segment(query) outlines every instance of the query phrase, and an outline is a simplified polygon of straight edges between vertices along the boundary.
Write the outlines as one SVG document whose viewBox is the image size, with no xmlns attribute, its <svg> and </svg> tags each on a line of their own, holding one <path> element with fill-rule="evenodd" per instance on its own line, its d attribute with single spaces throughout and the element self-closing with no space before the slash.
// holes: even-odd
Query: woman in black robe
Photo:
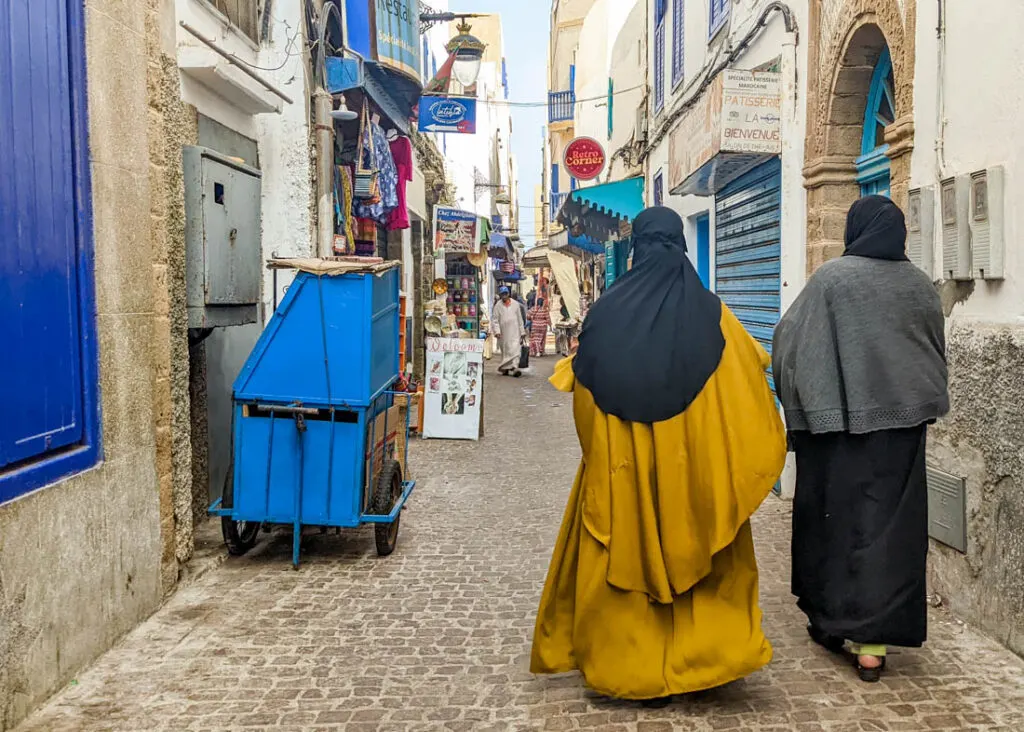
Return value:
<svg viewBox="0 0 1024 732">
<path fill-rule="evenodd" d="M 948 411 L 943 314 L 935 286 L 905 256 L 906 229 L 902 212 L 888 198 L 873 196 L 856 201 L 848 214 L 844 256 L 821 266 L 777 327 L 774 348 L 774 374 L 796 457 L 797 476 L 793 518 L 792 589 L 809 621 L 810 638 L 834 652 L 844 652 L 847 642 L 862 680 L 877 682 L 885 665 L 886 646 L 920 647 L 926 639 L 926 561 L 928 542 L 926 474 L 926 427 Z"/>
</svg>

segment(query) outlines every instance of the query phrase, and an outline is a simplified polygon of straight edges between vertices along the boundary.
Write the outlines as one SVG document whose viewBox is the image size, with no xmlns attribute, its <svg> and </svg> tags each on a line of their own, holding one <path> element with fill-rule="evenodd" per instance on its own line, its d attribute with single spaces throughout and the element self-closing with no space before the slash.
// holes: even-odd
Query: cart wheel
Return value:
<svg viewBox="0 0 1024 732">
<path fill-rule="evenodd" d="M 260 527 L 259 522 L 235 521 L 229 517 L 222 517 L 222 533 L 230 555 L 235 556 L 240 556 L 252 549 L 256 542 Z"/>
<path fill-rule="evenodd" d="M 256 542 L 261 525 L 257 522 L 237 521 L 224 515 L 221 519 L 222 527 L 222 534 L 228 549 L 229 554 L 233 556 L 240 556 L 252 549 Z M 233 489 L 234 465 L 232 460 L 228 470 L 222 495 L 233 505 Z"/>
<path fill-rule="evenodd" d="M 403 490 L 401 468 L 398 462 L 393 460 L 388 460 L 384 464 L 376 482 L 373 499 L 373 512 L 378 515 L 388 515 L 401 497 Z M 391 524 L 375 524 L 375 537 L 378 556 L 387 556 L 393 553 L 396 547 L 401 515 L 399 514 Z"/>
</svg>

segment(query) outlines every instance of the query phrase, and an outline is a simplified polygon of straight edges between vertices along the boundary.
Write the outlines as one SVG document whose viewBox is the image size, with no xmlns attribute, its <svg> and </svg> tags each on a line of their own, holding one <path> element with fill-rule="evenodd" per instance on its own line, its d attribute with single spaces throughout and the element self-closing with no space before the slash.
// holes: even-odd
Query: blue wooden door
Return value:
<svg viewBox="0 0 1024 732">
<path fill-rule="evenodd" d="M 706 214 L 697 218 L 696 222 L 697 244 L 696 250 L 697 260 L 697 272 L 702 282 L 705 286 L 710 288 L 710 227 L 709 216 Z"/>
<path fill-rule="evenodd" d="M 91 282 L 83 282 L 84 241 L 89 241 L 89 233 L 81 230 L 90 221 L 88 183 L 84 145 L 84 76 L 82 68 L 81 3 L 73 0 L 0 0 L 0 295 L 0 341 L 5 352 L 0 369 L 0 400 L 5 418 L 0 421 L 0 470 L 84 442 L 88 425 L 84 415 L 93 397 L 86 390 L 83 356 L 83 333 L 92 333 L 91 310 L 83 312 L 83 302 L 91 302 Z M 0 502 L 20 492 L 17 487 L 0 485 Z"/>
<path fill-rule="evenodd" d="M 890 196 L 890 161 L 887 155 L 888 145 L 884 143 L 884 130 L 895 121 L 894 73 L 889 51 L 886 47 L 880 55 L 874 69 L 865 110 L 865 115 L 862 132 L 861 154 L 856 160 L 858 184 L 860 184 L 862 196 L 875 195 Z"/>
</svg>

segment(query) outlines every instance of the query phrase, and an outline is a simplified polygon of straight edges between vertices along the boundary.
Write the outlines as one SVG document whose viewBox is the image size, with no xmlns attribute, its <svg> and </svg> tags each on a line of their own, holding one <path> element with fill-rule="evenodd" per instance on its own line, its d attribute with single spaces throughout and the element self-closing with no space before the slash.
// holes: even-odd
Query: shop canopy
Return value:
<svg viewBox="0 0 1024 732">
<path fill-rule="evenodd" d="M 605 250 L 604 245 L 592 237 L 585 234 L 573 235 L 567 230 L 552 234 L 549 238 L 549 246 L 551 251 L 559 251 L 571 255 L 581 252 L 596 255 L 603 254 Z"/>
<path fill-rule="evenodd" d="M 489 234 L 488 254 L 493 258 L 515 261 L 515 250 L 509 238 L 502 234 L 493 232 Z"/>
<path fill-rule="evenodd" d="M 334 95 L 353 90 L 359 90 L 369 97 L 380 110 L 394 125 L 399 132 L 405 135 L 410 135 L 409 119 L 421 93 L 421 87 L 401 74 L 395 73 L 379 64 L 356 57 L 328 57 L 326 61 L 327 77 L 327 91 Z"/>
<path fill-rule="evenodd" d="M 558 213 L 558 221 L 568 229 L 572 238 L 580 239 L 587 237 L 596 244 L 621 237 L 620 224 L 631 222 L 644 208 L 644 177 L 634 177 L 623 180 L 575 190 L 570 193 Z M 576 242 L 570 240 L 570 244 L 576 246 Z M 582 247 L 586 252 L 591 249 Z"/>
<path fill-rule="evenodd" d="M 530 268 L 537 268 L 549 266 L 548 253 L 550 250 L 548 245 L 538 245 L 526 251 L 523 257 L 523 266 Z"/>
</svg>

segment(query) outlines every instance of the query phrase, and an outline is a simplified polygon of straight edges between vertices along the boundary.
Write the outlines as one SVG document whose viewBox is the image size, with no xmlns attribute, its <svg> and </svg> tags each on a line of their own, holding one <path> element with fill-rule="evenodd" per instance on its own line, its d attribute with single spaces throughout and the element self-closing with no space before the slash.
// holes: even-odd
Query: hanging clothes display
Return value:
<svg viewBox="0 0 1024 732">
<path fill-rule="evenodd" d="M 376 171 L 380 201 L 372 203 L 356 200 L 353 211 L 357 217 L 371 219 L 382 225 L 386 225 L 391 212 L 398 206 L 398 174 L 384 130 L 377 124 L 370 121 L 365 132 L 361 134 L 360 149 L 364 169 Z"/>
<path fill-rule="evenodd" d="M 352 177 L 348 166 L 342 165 L 335 165 L 335 188 L 334 195 L 336 216 L 334 254 L 340 256 L 352 254 L 355 250 L 355 234 L 352 211 L 353 201 L 353 188 Z"/>
<path fill-rule="evenodd" d="M 390 142 L 390 149 L 397 173 L 397 205 L 390 213 L 387 224 L 387 230 L 401 230 L 410 228 L 409 214 L 407 204 L 407 184 L 413 180 L 413 168 L 414 164 L 412 144 L 410 138 L 400 136 Z"/>
</svg>

